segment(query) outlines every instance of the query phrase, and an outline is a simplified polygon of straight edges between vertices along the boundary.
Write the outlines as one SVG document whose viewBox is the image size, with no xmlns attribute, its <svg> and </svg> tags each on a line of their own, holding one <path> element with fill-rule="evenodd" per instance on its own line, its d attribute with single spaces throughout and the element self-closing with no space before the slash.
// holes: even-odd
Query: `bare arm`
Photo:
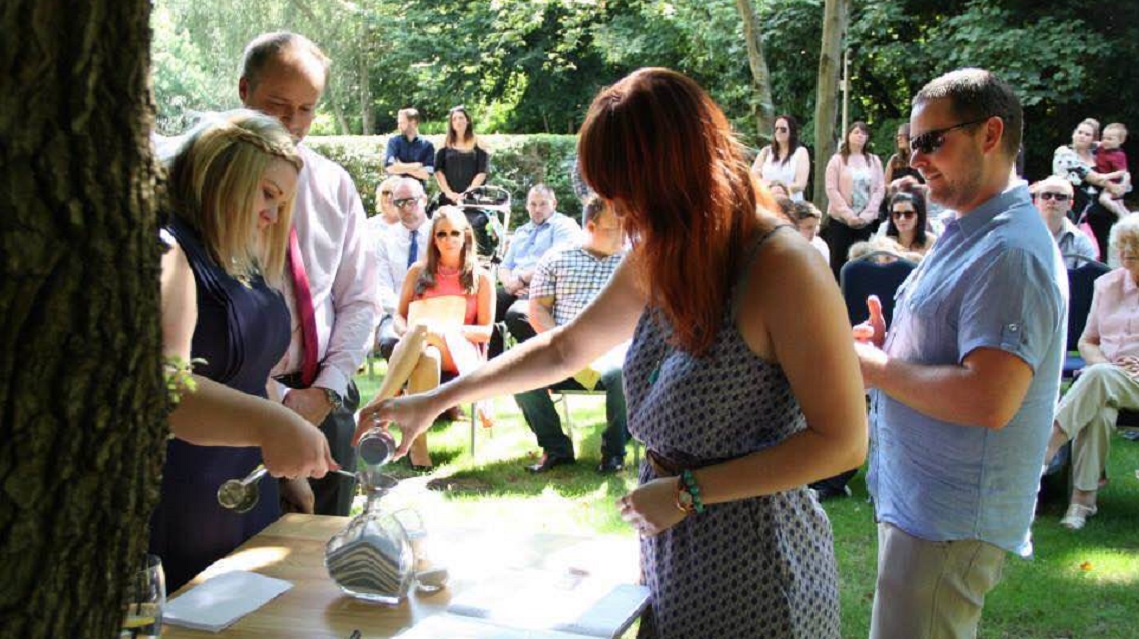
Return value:
<svg viewBox="0 0 1139 639">
<path fill-rule="evenodd" d="M 804 192 L 807 185 L 810 168 L 810 155 L 808 150 L 804 147 L 799 147 L 794 154 L 799 157 L 796 161 L 796 174 L 794 180 L 788 187 L 792 194 Z"/>
<path fill-rule="evenodd" d="M 477 324 L 463 326 L 463 336 L 473 343 L 485 343 L 489 341 L 493 330 L 495 307 L 495 291 L 493 281 L 486 271 L 479 269 L 477 275 L 479 281 L 477 305 L 478 310 L 477 319 Z"/>
<path fill-rule="evenodd" d="M 412 440 L 428 428 L 436 415 L 448 406 L 545 386 L 573 374 L 618 344 L 630 338 L 645 305 L 645 296 L 637 283 L 631 260 L 627 259 L 598 296 L 573 322 L 537 336 L 497 357 L 475 371 L 421 395 L 382 402 L 361 410 L 357 430 L 357 437 L 370 427 L 391 422 L 397 423 L 403 435 L 397 455 L 401 457 L 406 454 Z"/>
<path fill-rule="evenodd" d="M 282 405 L 235 390 L 195 373 L 196 390 L 182 393 L 181 400 L 168 418 L 174 436 L 190 443 L 205 446 L 261 446 L 266 466 L 274 476 L 305 476 L 322 477 L 328 470 L 338 468 L 329 451 L 327 441 L 321 432 L 295 413 Z M 178 355 L 188 362 L 190 355 L 190 345 L 197 320 L 196 283 L 184 252 L 176 244 L 163 256 L 160 280 L 164 355 Z"/>
<path fill-rule="evenodd" d="M 1088 366 L 1101 363 L 1110 363 L 1100 347 L 1101 341 L 1099 327 L 1099 299 L 1098 290 L 1094 293 L 1085 328 L 1078 342 L 1078 350 Z"/>
<path fill-rule="evenodd" d="M 959 365 L 944 365 L 932 366 L 915 364 L 888 357 L 877 349 L 868 357 L 863 357 L 863 373 L 867 387 L 879 388 L 893 398 L 922 413 L 938 420 L 965 426 L 976 426 L 998 430 L 1006 426 L 1019 409 L 1033 378 L 1032 368 L 1020 357 L 999 349 L 983 347 L 971 351 Z M 858 344 L 859 350 L 872 349 L 869 345 Z"/>
<path fill-rule="evenodd" d="M 529 301 L 529 311 L 528 315 L 530 324 L 538 334 L 551 330 L 557 326 L 552 313 L 552 310 L 555 299 L 553 295 L 536 298 L 532 296 Z"/>
</svg>

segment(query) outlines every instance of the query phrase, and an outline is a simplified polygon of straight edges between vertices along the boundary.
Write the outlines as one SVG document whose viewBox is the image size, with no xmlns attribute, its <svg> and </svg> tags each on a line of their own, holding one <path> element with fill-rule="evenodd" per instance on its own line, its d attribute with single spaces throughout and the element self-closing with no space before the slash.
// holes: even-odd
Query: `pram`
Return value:
<svg viewBox="0 0 1139 639">
<path fill-rule="evenodd" d="M 459 205 L 472 227 L 477 245 L 477 254 L 483 264 L 494 264 L 500 262 L 506 250 L 509 227 L 511 200 L 510 192 L 499 186 L 484 185 L 472 188 L 463 194 Z"/>
</svg>

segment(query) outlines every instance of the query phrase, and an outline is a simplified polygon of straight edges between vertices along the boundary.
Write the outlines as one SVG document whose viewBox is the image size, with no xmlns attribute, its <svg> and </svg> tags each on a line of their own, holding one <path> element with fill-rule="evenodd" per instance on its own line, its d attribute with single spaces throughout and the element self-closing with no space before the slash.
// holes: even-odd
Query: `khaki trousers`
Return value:
<svg viewBox="0 0 1139 639">
<path fill-rule="evenodd" d="M 1095 364 L 1085 369 L 1060 402 L 1056 417 L 1057 424 L 1072 440 L 1073 484 L 1076 489 L 1083 491 L 1097 491 L 1100 477 L 1105 468 L 1112 435 L 1120 408 L 1134 409 L 1139 408 L 1139 382 L 1129 376 L 1119 367 L 1111 364 Z"/>
<path fill-rule="evenodd" d="M 874 599 L 870 633 L 871 639 L 975 639 L 986 595 L 1000 580 L 1006 552 L 990 543 L 974 540 L 935 542 L 917 538 L 888 523 L 880 523 L 878 529 L 878 581 Z"/>
</svg>

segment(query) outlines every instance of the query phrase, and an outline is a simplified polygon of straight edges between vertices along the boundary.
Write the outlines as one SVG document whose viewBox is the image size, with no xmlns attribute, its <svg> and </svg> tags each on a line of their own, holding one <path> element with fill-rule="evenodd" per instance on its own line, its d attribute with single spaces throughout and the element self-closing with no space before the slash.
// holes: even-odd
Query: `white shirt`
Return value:
<svg viewBox="0 0 1139 639">
<path fill-rule="evenodd" d="M 392 314 L 396 312 L 400 293 L 409 268 L 408 261 L 411 244 L 411 231 L 401 224 L 395 224 L 390 227 L 377 244 L 377 259 L 379 267 L 379 274 L 377 287 L 378 297 L 383 313 Z M 418 227 L 416 237 L 417 249 L 417 261 L 425 261 L 431 226 L 426 220 Z"/>
<path fill-rule="evenodd" d="M 343 396 L 353 376 L 365 357 L 379 310 L 375 293 L 377 285 L 377 264 L 373 251 L 369 250 L 363 205 L 351 177 L 343 168 L 302 144 L 297 146 L 305 165 L 299 175 L 293 219 L 312 295 L 321 364 L 314 386 L 332 389 Z M 300 371 L 303 359 L 303 343 L 291 278 L 286 267 L 283 290 L 292 318 L 292 340 L 285 355 L 272 371 L 273 377 Z"/>
</svg>

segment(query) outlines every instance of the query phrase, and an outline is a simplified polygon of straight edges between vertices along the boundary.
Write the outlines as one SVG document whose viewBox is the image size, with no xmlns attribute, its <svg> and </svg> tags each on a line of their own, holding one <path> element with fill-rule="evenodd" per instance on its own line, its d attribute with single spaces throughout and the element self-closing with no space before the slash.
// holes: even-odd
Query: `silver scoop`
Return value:
<svg viewBox="0 0 1139 639">
<path fill-rule="evenodd" d="M 259 501 L 259 487 L 260 481 L 267 473 L 267 469 L 263 465 L 259 465 L 244 478 L 227 480 L 219 488 L 217 494 L 218 503 L 223 507 L 239 513 L 244 513 L 253 509 Z M 331 471 L 355 479 L 356 474 L 343 470 Z"/>
<path fill-rule="evenodd" d="M 394 442 L 389 434 L 374 428 L 363 436 L 357 446 L 357 458 L 363 462 L 364 470 L 359 473 L 353 473 L 340 469 L 333 472 L 355 479 L 358 485 L 363 486 L 370 492 L 380 491 L 385 492 L 394 486 L 395 480 L 379 472 L 380 468 L 389 461 L 394 451 Z M 254 508 L 259 500 L 259 482 L 268 472 L 264 465 L 259 465 L 243 479 L 232 479 L 225 482 L 218 488 L 217 499 L 220 506 L 244 514 Z"/>
</svg>

